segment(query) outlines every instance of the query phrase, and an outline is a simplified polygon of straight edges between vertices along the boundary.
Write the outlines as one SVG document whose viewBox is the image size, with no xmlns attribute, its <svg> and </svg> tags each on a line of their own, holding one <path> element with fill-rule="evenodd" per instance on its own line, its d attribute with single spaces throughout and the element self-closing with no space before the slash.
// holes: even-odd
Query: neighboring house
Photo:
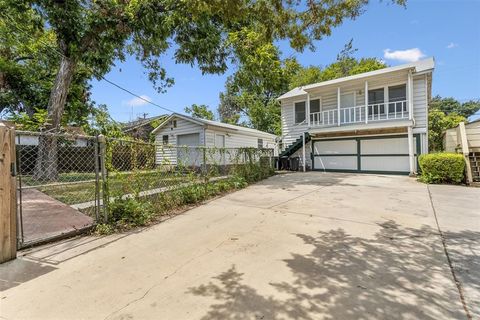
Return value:
<svg viewBox="0 0 480 320">
<path fill-rule="evenodd" d="M 450 152 L 463 153 L 465 156 L 467 168 L 466 167 L 467 177 L 467 184 L 473 181 L 480 182 L 480 117 L 478 119 L 466 124 L 460 123 L 457 127 L 446 130 L 443 137 L 444 147 L 445 151 Z"/>
<path fill-rule="evenodd" d="M 301 165 L 314 170 L 382 173 L 414 174 L 417 170 L 416 156 L 428 152 L 428 105 L 431 98 L 432 73 L 434 69 L 434 59 L 430 58 L 421 61 L 313 84 L 293 89 L 278 98 L 281 103 L 282 137 L 282 150 L 280 157 L 300 157 Z M 305 159 L 303 159 L 303 137 L 305 133 Z"/>
<path fill-rule="evenodd" d="M 63 142 L 66 143 L 68 140 L 68 145 L 74 147 L 84 147 L 92 145 L 93 141 L 92 139 L 88 138 L 82 128 L 78 127 L 72 127 L 71 126 L 63 128 L 62 137 L 64 138 Z M 33 132 L 17 130 L 15 139 L 16 145 L 29 146 L 38 146 L 39 142 L 39 137 L 43 132 Z"/>
<path fill-rule="evenodd" d="M 276 149 L 276 136 L 272 134 L 249 128 L 208 120 L 191 117 L 174 113 L 152 131 L 155 136 L 155 140 L 158 146 L 166 146 L 157 148 L 157 164 L 166 163 L 175 165 L 180 161 L 184 160 L 188 161 L 190 165 L 200 165 L 203 160 L 199 150 L 193 147 L 209 147 L 224 148 L 229 149 L 233 152 L 238 148 L 251 147 L 255 148 Z M 228 159 L 217 159 L 226 163 Z"/>
<path fill-rule="evenodd" d="M 147 118 L 141 118 L 127 123 L 122 127 L 122 131 L 127 135 L 131 137 L 145 141 L 149 141 L 151 133 L 158 124 L 163 122 L 164 119 L 168 117 L 168 115 L 161 115 Z"/>
</svg>

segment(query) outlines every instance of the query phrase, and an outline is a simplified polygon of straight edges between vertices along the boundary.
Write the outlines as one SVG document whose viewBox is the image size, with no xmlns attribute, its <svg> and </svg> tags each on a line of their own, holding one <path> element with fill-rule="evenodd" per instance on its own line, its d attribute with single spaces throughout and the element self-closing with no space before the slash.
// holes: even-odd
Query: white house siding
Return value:
<svg viewBox="0 0 480 320">
<path fill-rule="evenodd" d="M 157 145 L 156 160 L 156 164 L 166 164 L 177 165 L 177 149 L 174 147 L 177 146 L 177 136 L 179 135 L 195 133 L 199 133 L 199 144 L 204 146 L 204 131 L 203 126 L 180 118 L 176 118 L 177 124 L 175 129 L 170 123 L 155 133 L 155 141 Z M 170 147 L 167 146 L 163 147 L 163 135 L 168 135 L 169 137 L 168 144 Z"/>
<path fill-rule="evenodd" d="M 408 74 L 406 70 L 396 72 L 359 80 L 355 80 L 326 87 L 321 87 L 310 93 L 310 100 L 321 98 L 321 111 L 337 109 L 337 88 L 340 87 L 341 93 L 348 93 L 355 92 L 355 98 L 356 106 L 365 106 L 365 81 L 367 81 L 369 89 L 398 85 L 403 83 L 406 84 L 408 79 Z M 420 75 L 413 78 L 413 114 L 415 121 L 414 133 L 421 133 L 422 152 L 428 152 L 427 131 L 427 75 Z M 292 97 L 281 101 L 282 140 L 284 149 L 309 130 L 307 124 L 299 125 L 294 123 L 294 102 L 306 101 L 308 95 L 304 94 L 296 97 Z"/>
<path fill-rule="evenodd" d="M 258 148 L 258 139 L 263 139 L 263 147 L 267 149 L 272 149 L 276 150 L 275 138 L 271 136 L 267 135 L 256 135 L 248 133 L 241 132 L 237 132 L 230 130 L 224 130 L 218 129 L 205 129 L 206 147 L 216 147 L 215 140 L 217 135 L 223 135 L 225 138 L 225 147 L 230 153 L 232 157 L 235 155 L 236 149 L 249 147 L 252 148 Z M 231 162 L 226 156 L 225 163 L 227 164 Z"/>
<path fill-rule="evenodd" d="M 313 169 L 312 168 L 311 153 L 312 155 L 312 143 L 311 141 L 307 143 L 306 142 L 305 153 L 305 158 L 306 168 L 309 170 Z M 295 152 L 292 156 L 293 157 L 299 157 L 300 161 L 299 163 L 302 168 L 303 166 L 303 149 L 301 148 Z"/>
<path fill-rule="evenodd" d="M 421 76 L 415 77 L 413 79 L 413 113 L 415 121 L 415 128 L 427 128 L 427 89 L 426 74 Z"/>
<path fill-rule="evenodd" d="M 294 124 L 294 102 L 304 101 L 306 98 L 306 96 L 302 96 L 295 99 L 290 99 L 282 101 L 281 109 L 282 133 L 282 137 L 283 149 L 284 149 L 298 138 L 305 132 L 308 130 L 308 126 L 305 124 Z"/>
</svg>

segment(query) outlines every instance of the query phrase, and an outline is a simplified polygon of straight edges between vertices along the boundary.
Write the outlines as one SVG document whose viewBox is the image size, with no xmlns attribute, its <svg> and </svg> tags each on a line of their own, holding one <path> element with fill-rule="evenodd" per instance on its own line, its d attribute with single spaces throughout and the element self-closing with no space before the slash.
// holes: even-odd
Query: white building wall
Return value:
<svg viewBox="0 0 480 320">
<path fill-rule="evenodd" d="M 421 137 L 422 143 L 422 152 L 428 152 L 427 131 L 428 111 L 427 100 L 428 102 L 427 92 L 428 88 L 426 75 L 413 76 L 413 116 L 415 120 L 414 133 L 422 133 Z M 337 87 L 341 87 L 341 93 L 355 92 L 356 98 L 356 106 L 365 106 L 365 79 L 357 81 L 338 85 L 327 88 L 322 88 L 310 94 L 310 101 L 321 97 L 321 111 L 337 109 Z M 309 130 L 307 124 L 294 124 L 294 102 L 306 101 L 308 95 L 301 95 L 299 96 L 281 100 L 281 117 L 283 150 L 297 139 L 305 132 Z M 406 71 L 402 71 L 394 74 L 387 74 L 367 79 L 369 89 L 398 85 L 407 83 L 408 75 Z"/>
<path fill-rule="evenodd" d="M 415 121 L 414 128 L 427 128 L 428 107 L 427 104 L 427 89 L 426 74 L 421 76 L 415 77 L 413 79 L 413 114 Z"/>
<path fill-rule="evenodd" d="M 177 145 L 177 136 L 184 134 L 199 133 L 199 145 L 204 145 L 204 130 L 203 126 L 183 119 L 176 118 L 177 124 L 176 128 L 173 127 L 173 122 L 167 125 L 155 133 L 155 142 L 157 146 L 156 159 L 156 164 L 166 164 L 177 165 L 177 149 L 175 148 Z M 168 134 L 168 146 L 163 147 L 163 136 Z"/>
</svg>

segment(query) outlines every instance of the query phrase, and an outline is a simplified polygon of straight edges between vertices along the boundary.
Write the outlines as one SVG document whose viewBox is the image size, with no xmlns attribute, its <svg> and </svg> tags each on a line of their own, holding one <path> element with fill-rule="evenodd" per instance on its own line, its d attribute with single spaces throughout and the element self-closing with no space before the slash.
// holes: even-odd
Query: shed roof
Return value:
<svg viewBox="0 0 480 320">
<path fill-rule="evenodd" d="M 177 113 L 172 113 L 169 117 L 156 128 L 151 132 L 155 133 L 167 124 L 172 119 L 176 117 L 198 124 L 202 126 L 209 126 L 227 129 L 232 131 L 236 131 L 251 135 L 267 136 L 274 139 L 276 136 L 272 134 L 262 131 L 250 128 L 220 122 L 216 121 L 203 119 L 199 118 L 193 118 L 193 117 Z"/>
</svg>

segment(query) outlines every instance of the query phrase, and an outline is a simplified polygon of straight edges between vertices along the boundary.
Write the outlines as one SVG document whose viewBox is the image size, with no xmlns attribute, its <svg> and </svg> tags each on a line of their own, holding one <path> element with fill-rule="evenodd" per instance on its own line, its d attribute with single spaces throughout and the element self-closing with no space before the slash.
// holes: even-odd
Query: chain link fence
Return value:
<svg viewBox="0 0 480 320">
<path fill-rule="evenodd" d="M 44 214 L 47 220 L 42 221 L 46 224 L 55 224 L 60 217 L 47 214 L 53 210 L 75 210 L 91 218 L 94 223 L 109 223 L 113 220 L 141 224 L 146 211 L 149 217 L 182 205 L 202 200 L 244 184 L 265 178 L 273 173 L 273 149 L 196 147 L 190 146 L 176 146 L 121 139 L 63 134 L 38 133 L 17 131 L 16 136 L 17 164 L 17 183 L 19 195 L 20 226 L 27 226 L 28 221 L 23 221 L 27 210 L 29 219 L 35 212 Z M 35 208 L 35 203 L 43 207 Z"/>
</svg>

